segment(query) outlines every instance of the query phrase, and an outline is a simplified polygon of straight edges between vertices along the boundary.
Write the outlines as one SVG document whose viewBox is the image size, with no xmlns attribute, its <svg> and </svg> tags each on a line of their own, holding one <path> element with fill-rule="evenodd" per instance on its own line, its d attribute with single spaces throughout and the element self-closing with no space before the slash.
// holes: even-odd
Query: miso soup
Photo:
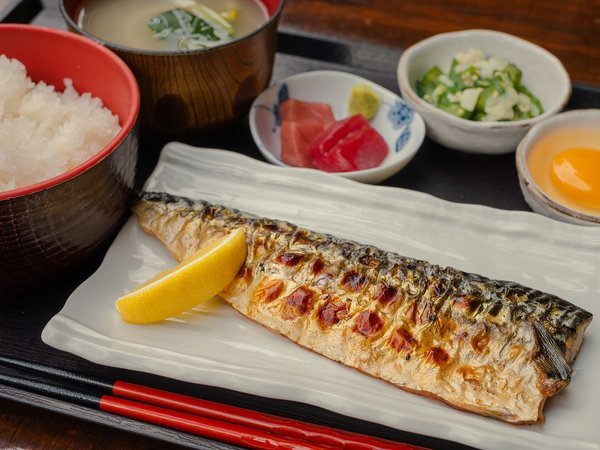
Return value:
<svg viewBox="0 0 600 450">
<path fill-rule="evenodd" d="M 78 17 L 78 25 L 86 31 L 99 38 L 123 46 L 145 50 L 164 51 L 199 50 L 221 45 L 253 32 L 270 18 L 263 3 L 257 0 L 121 0 L 87 0 Z"/>
</svg>

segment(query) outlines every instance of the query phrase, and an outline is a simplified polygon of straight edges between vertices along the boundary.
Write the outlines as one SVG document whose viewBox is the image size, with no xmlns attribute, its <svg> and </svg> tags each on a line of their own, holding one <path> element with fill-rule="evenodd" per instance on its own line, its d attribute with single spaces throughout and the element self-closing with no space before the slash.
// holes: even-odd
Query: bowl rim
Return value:
<svg viewBox="0 0 600 450">
<path fill-rule="evenodd" d="M 375 82 L 363 77 L 349 72 L 324 69 L 326 70 L 311 70 L 291 75 L 271 85 L 257 96 L 252 105 L 250 111 L 249 120 L 250 130 L 255 143 L 265 158 L 270 162 L 279 166 L 295 169 L 303 169 L 314 170 L 348 178 L 357 177 L 366 177 L 369 175 L 378 174 L 386 170 L 394 169 L 393 175 L 402 169 L 395 170 L 395 166 L 404 162 L 408 163 L 416 155 L 423 143 L 426 133 L 426 125 L 421 115 L 400 96 Z M 279 88 L 282 84 L 299 79 L 315 77 L 323 77 L 321 76 L 334 77 L 344 77 L 354 80 L 358 83 L 368 83 L 375 86 L 388 95 L 401 101 L 413 110 L 413 120 L 417 121 L 422 131 L 418 144 L 415 145 L 406 152 L 400 152 L 395 154 L 403 156 L 387 164 L 381 164 L 373 168 L 344 172 L 327 172 L 311 167 L 296 167 L 288 165 L 275 156 L 266 146 L 258 133 L 256 115 L 256 108 L 261 97 L 268 91 L 275 90 Z"/>
<path fill-rule="evenodd" d="M 71 17 L 66 10 L 64 4 L 64 0 L 59 0 L 59 9 L 62 16 L 68 26 L 76 30 L 80 34 L 113 50 L 133 54 L 148 56 L 192 56 L 200 54 L 209 54 L 233 46 L 250 39 L 278 20 L 280 16 L 286 0 L 279 0 L 279 4 L 277 8 L 262 25 L 253 31 L 229 42 L 207 49 L 172 51 L 140 49 L 116 43 L 97 36 L 87 31 L 75 21 Z"/>
<path fill-rule="evenodd" d="M 469 29 L 435 34 L 412 45 L 402 52 L 397 67 L 397 77 L 399 86 L 403 96 L 408 98 L 426 111 L 444 118 L 452 124 L 459 126 L 465 126 L 477 129 L 525 128 L 545 120 L 559 112 L 565 107 L 572 93 L 572 84 L 569 74 L 560 60 L 553 54 L 544 48 L 532 42 L 517 36 L 500 31 L 489 29 Z M 558 103 L 553 108 L 545 110 L 541 115 L 528 119 L 513 121 L 474 121 L 455 116 L 438 108 L 422 99 L 414 90 L 408 78 L 409 64 L 411 58 L 415 52 L 428 45 L 442 43 L 449 38 L 480 34 L 512 41 L 531 51 L 544 55 L 555 67 L 563 80 L 561 87 L 563 91 Z"/>
<path fill-rule="evenodd" d="M 5 191 L 0 191 L 0 201 L 28 195 L 51 188 L 70 180 L 94 166 L 116 150 L 121 142 L 125 139 L 134 128 L 140 109 L 140 97 L 139 88 L 135 77 L 127 65 L 112 51 L 94 41 L 71 32 L 42 26 L 22 24 L 0 24 L 0 30 L 10 30 L 27 33 L 31 32 L 43 35 L 54 35 L 62 39 L 78 41 L 92 48 L 112 61 L 122 73 L 131 94 L 132 105 L 126 117 L 119 117 L 121 124 L 121 129 L 102 149 L 80 164 L 63 173 L 36 183 Z"/>
<path fill-rule="evenodd" d="M 541 204 L 566 218 L 573 219 L 592 224 L 600 224 L 600 214 L 594 215 L 576 210 L 563 205 L 552 198 L 543 191 L 537 184 L 532 176 L 526 159 L 529 152 L 537 140 L 545 134 L 545 130 L 568 119 L 589 114 L 597 115 L 600 120 L 600 109 L 587 108 L 562 112 L 540 123 L 533 126 L 519 143 L 515 152 L 515 160 L 518 175 L 527 191 Z"/>
</svg>

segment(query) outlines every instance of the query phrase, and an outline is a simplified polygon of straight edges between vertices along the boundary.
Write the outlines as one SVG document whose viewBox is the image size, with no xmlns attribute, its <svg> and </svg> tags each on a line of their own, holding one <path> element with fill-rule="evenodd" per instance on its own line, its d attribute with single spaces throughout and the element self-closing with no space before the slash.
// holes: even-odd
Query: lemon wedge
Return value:
<svg viewBox="0 0 600 450">
<path fill-rule="evenodd" d="M 117 300 L 116 307 L 123 320 L 130 323 L 143 324 L 157 322 L 181 313 L 192 308 L 216 295 L 232 282 L 235 276 L 245 261 L 247 254 L 247 248 L 244 229 L 238 229 L 223 238 L 201 249 L 175 267 L 160 273 L 156 276 Z"/>
</svg>

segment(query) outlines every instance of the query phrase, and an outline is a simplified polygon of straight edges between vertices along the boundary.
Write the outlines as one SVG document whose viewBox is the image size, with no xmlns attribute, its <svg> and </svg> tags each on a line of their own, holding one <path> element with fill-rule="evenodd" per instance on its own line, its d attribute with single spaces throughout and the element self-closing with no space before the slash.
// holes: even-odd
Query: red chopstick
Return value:
<svg viewBox="0 0 600 450">
<path fill-rule="evenodd" d="M 253 449 L 300 450 L 319 450 L 324 447 L 311 443 L 270 433 L 265 431 L 227 422 L 220 421 L 201 416 L 166 409 L 109 395 L 102 395 L 92 394 L 27 378 L 13 376 L 0 373 L 0 382 L 5 384 L 68 401 L 96 409 L 187 432 L 228 443 Z"/>
<path fill-rule="evenodd" d="M 114 395 L 85 395 L 78 397 L 78 393 L 72 390 L 67 398 L 105 411 L 180 430 L 222 441 L 251 448 L 300 449 L 320 449 L 327 448 L 353 450 L 398 449 L 403 450 L 418 449 L 419 447 L 372 437 L 360 434 L 275 416 L 241 408 L 121 381 L 113 381 L 87 376 L 50 366 L 0 356 L 1 364 L 82 384 Z M 36 382 L 22 378 L 0 375 L 0 381 L 49 395 L 57 396 L 51 385 L 45 382 Z M 61 398 L 65 398 L 65 388 L 59 388 Z"/>
</svg>

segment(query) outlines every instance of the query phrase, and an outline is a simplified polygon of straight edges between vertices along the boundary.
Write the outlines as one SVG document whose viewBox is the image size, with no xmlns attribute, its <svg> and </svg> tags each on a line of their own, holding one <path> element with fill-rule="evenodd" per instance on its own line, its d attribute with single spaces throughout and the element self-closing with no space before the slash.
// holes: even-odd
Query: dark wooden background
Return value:
<svg viewBox="0 0 600 450">
<path fill-rule="evenodd" d="M 562 60 L 574 82 L 600 88 L 600 0 L 505 0 L 501 1 L 471 0 L 445 1 L 441 0 L 287 0 L 280 25 L 283 30 L 299 31 L 369 43 L 399 50 L 435 33 L 472 28 L 486 28 L 500 30 L 525 38 L 546 48 Z M 8 400 L 0 400 L 0 448 L 43 449 L 93 449 L 97 448 L 174 449 L 179 447 L 108 427 L 68 417 Z M 58 20 L 55 3 L 48 1 L 41 22 L 52 26 L 57 23 L 45 23 Z"/>
<path fill-rule="evenodd" d="M 282 18 L 282 26 L 398 48 L 405 48 L 422 39 L 437 33 L 466 29 L 481 28 L 493 29 L 516 35 L 542 46 L 557 56 L 563 63 L 575 82 L 600 86 L 600 0 L 389 0 L 288 0 Z"/>
</svg>

